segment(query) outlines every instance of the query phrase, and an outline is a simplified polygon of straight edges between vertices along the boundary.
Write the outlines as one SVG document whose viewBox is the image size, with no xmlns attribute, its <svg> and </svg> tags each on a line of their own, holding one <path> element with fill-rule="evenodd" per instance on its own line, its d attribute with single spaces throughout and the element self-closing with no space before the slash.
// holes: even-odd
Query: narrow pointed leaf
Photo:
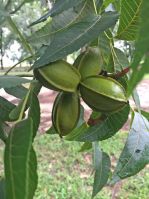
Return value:
<svg viewBox="0 0 149 199">
<path fill-rule="evenodd" d="M 43 55 L 34 63 L 33 68 L 38 68 L 43 66 L 51 62 L 53 62 L 59 59 L 61 59 L 77 50 L 83 46 L 87 43 L 97 38 L 99 34 L 115 24 L 118 18 L 118 14 L 114 12 L 110 12 L 108 13 L 107 13 L 102 16 L 96 16 L 89 19 L 88 20 L 79 22 L 71 26 L 67 29 L 61 32 L 56 33 L 53 39 L 50 44 L 45 51 L 44 55 Z"/>
<path fill-rule="evenodd" d="M 111 137 L 118 132 L 118 130 L 122 128 L 122 127 L 125 123 L 127 121 L 130 109 L 129 105 L 128 105 L 120 111 L 112 114 L 105 119 L 101 124 L 98 124 L 94 126 L 92 126 L 88 128 L 80 135 L 73 138 L 77 141 L 86 142 L 86 141 L 90 142 L 99 141 L 107 139 Z"/>
<path fill-rule="evenodd" d="M 90 142 L 85 142 L 81 147 L 79 151 L 80 152 L 84 152 L 90 150 L 92 147 L 92 143 Z"/>
<path fill-rule="evenodd" d="M 94 182 L 93 187 L 92 198 L 94 198 L 97 194 L 106 184 L 108 180 L 110 172 L 110 169 L 111 165 L 109 156 L 105 153 L 100 150 L 98 145 L 96 144 L 98 143 L 94 143 L 94 165 L 95 169 Z"/>
<path fill-rule="evenodd" d="M 23 84 L 32 82 L 31 81 L 31 80 L 20 77 L 14 76 L 2 75 L 4 76 L 0 76 L 0 88 L 10 88 L 22 85 Z"/>
<path fill-rule="evenodd" d="M 37 185 L 37 175 L 36 171 L 37 163 L 36 156 L 32 146 L 33 128 L 33 124 L 32 119 L 27 119 L 18 123 L 11 129 L 6 145 L 4 157 L 5 170 L 6 184 L 6 199 L 33 199 L 34 193 L 36 189 Z"/>
<path fill-rule="evenodd" d="M 137 34 L 139 22 L 139 17 L 140 9 L 142 2 L 142 0 L 121 0 L 121 9 L 119 25 L 116 38 L 117 37 L 119 39 L 126 40 L 128 41 L 135 40 Z"/>
<path fill-rule="evenodd" d="M 27 93 L 28 89 L 27 89 L 24 87 L 20 85 L 20 86 L 13 87 L 9 88 L 5 88 L 5 92 L 6 92 L 11 95 L 15 97 L 20 99 L 24 98 Z"/>
<path fill-rule="evenodd" d="M 21 117 L 25 116 L 26 107 L 25 102 L 25 98 L 23 98 L 18 105 L 18 106 L 15 107 L 9 114 L 9 118 L 14 121 L 18 120 L 21 115 L 23 116 Z"/>
<path fill-rule="evenodd" d="M 7 139 L 7 136 L 4 129 L 4 124 L 1 120 L 0 122 L 0 139 L 5 143 Z"/>
<path fill-rule="evenodd" d="M 66 1 L 61 0 L 57 0 L 52 9 L 51 10 L 51 14 L 49 15 L 54 16 L 72 7 L 77 5 L 78 4 L 82 3 L 82 2 L 86 0 L 64 0 Z"/>
<path fill-rule="evenodd" d="M 0 120 L 5 121 L 10 121 L 9 115 L 10 113 L 16 106 L 4 98 L 0 96 Z"/>
<path fill-rule="evenodd" d="M 51 10 L 47 12 L 47 13 L 31 24 L 29 25 L 31 26 L 35 25 L 44 21 L 48 19 L 47 18 L 51 16 L 51 17 L 55 17 L 54 16 L 59 14 L 69 9 L 69 8 L 73 8 L 72 7 L 77 5 L 83 2 L 84 1 L 86 0 L 64 0 L 66 1 L 61 0 L 57 0 L 55 4 L 53 6 Z"/>
<path fill-rule="evenodd" d="M 62 31 L 65 29 L 66 29 L 73 24 L 82 20 L 82 18 L 87 17 L 89 18 L 91 15 L 95 14 L 95 11 L 93 6 L 93 2 L 89 0 L 85 1 L 80 5 L 73 8 L 71 8 L 58 15 L 54 17 L 44 26 L 40 29 L 38 30 L 29 37 L 28 40 L 30 42 L 35 46 L 42 46 L 43 44 L 47 46 L 48 45 L 49 45 L 51 41 L 54 36 L 58 31 Z"/>
<path fill-rule="evenodd" d="M 144 117 L 138 113 L 136 111 L 134 118 L 131 129 L 130 130 L 129 135 L 126 142 L 125 146 L 121 154 L 113 176 L 112 183 L 114 183 L 122 179 L 132 176 L 136 174 L 146 166 L 149 162 L 149 121 Z"/>
<path fill-rule="evenodd" d="M 28 117 L 31 117 L 33 121 L 33 139 L 36 135 L 37 131 L 39 127 L 40 121 L 40 106 L 39 101 L 37 97 L 33 92 L 30 97 L 30 105 Z"/>
</svg>

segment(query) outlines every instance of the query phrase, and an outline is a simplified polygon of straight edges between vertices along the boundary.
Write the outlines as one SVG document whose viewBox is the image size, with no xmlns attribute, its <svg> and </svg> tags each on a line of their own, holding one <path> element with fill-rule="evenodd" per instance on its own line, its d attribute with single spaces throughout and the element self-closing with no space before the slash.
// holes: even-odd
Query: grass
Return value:
<svg viewBox="0 0 149 199">
<path fill-rule="evenodd" d="M 92 188 L 93 179 L 92 172 L 92 150 L 84 153 L 78 153 L 79 148 L 80 150 L 81 143 L 64 141 L 60 140 L 56 135 L 43 135 L 39 134 L 35 140 L 34 147 L 37 153 L 38 163 L 38 169 L 39 181 L 37 190 L 34 199 L 90 199 Z M 115 199 L 149 199 L 149 175 L 147 166 L 144 170 L 134 177 L 129 178 L 121 183 L 119 188 L 113 187 L 115 188 L 108 187 L 104 188 L 94 199 L 111 199 L 112 193 L 116 191 Z M 116 164 L 116 161 L 120 154 L 121 149 L 123 148 L 124 142 L 127 136 L 127 132 L 119 132 L 116 136 L 112 138 L 102 142 L 101 145 L 105 152 L 111 155 L 112 164 L 112 168 L 114 168 Z M 2 171 L 3 167 L 2 162 L 3 150 L 3 146 L 4 145 L 0 144 L 0 170 Z M 0 173 L 3 175 L 3 172 Z"/>
</svg>

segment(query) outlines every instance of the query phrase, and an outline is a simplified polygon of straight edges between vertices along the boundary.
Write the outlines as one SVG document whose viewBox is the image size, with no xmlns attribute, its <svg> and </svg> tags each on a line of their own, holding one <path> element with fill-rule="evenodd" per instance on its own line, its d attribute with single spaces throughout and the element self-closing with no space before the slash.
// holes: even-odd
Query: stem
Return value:
<svg viewBox="0 0 149 199">
<path fill-rule="evenodd" d="M 25 0 L 19 5 L 19 6 L 15 8 L 16 9 L 9 14 L 14 14 L 21 9 L 21 7 L 25 4 Z"/>
<path fill-rule="evenodd" d="M 30 57 L 25 58 L 14 65 L 9 69 L 6 71 L 4 75 L 6 75 L 18 65 L 23 62 L 29 59 L 33 58 L 33 56 L 28 56 Z"/>
<path fill-rule="evenodd" d="M 23 118 L 24 112 L 29 98 L 31 90 L 31 83 L 30 86 L 29 90 L 26 95 L 24 99 L 21 111 L 18 119 L 17 122 L 21 121 Z"/>
<path fill-rule="evenodd" d="M 119 72 L 115 74 L 109 74 L 107 73 L 108 78 L 109 77 L 113 77 L 111 78 L 117 79 L 124 76 L 130 71 L 130 67 L 128 67 Z"/>
<path fill-rule="evenodd" d="M 95 0 L 93 0 L 94 10 L 95 8 L 95 13 L 98 14 L 96 6 Z"/>
<path fill-rule="evenodd" d="M 4 69 L 3 64 L 3 31 L 1 27 L 0 32 L 0 48 L 1 60 L 0 58 L 1 67 L 2 71 Z"/>
</svg>

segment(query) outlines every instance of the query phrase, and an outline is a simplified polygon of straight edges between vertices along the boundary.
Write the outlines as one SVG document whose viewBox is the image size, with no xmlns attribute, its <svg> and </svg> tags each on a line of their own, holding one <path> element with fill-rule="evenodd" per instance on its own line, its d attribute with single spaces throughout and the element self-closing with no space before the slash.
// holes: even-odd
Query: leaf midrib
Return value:
<svg viewBox="0 0 149 199">
<path fill-rule="evenodd" d="M 136 17 L 137 17 L 137 13 L 139 13 L 139 10 L 141 6 L 142 2 L 141 0 L 139 7 L 138 5 L 138 7 L 136 12 L 132 19 L 128 24 L 129 25 L 125 26 L 126 27 L 122 30 L 124 31 L 122 31 L 115 37 L 119 37 L 130 27 L 128 26 L 132 26 L 131 25 Z"/>
</svg>

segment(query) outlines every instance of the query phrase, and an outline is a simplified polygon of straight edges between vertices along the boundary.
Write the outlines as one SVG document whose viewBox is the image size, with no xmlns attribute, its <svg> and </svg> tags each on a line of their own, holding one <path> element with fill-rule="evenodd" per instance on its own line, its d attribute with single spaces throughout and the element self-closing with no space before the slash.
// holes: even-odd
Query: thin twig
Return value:
<svg viewBox="0 0 149 199">
<path fill-rule="evenodd" d="M 4 75 L 6 75 L 18 65 L 23 62 L 27 60 L 32 58 L 34 56 L 30 56 L 26 58 L 25 58 L 14 65 L 6 71 Z"/>
</svg>

